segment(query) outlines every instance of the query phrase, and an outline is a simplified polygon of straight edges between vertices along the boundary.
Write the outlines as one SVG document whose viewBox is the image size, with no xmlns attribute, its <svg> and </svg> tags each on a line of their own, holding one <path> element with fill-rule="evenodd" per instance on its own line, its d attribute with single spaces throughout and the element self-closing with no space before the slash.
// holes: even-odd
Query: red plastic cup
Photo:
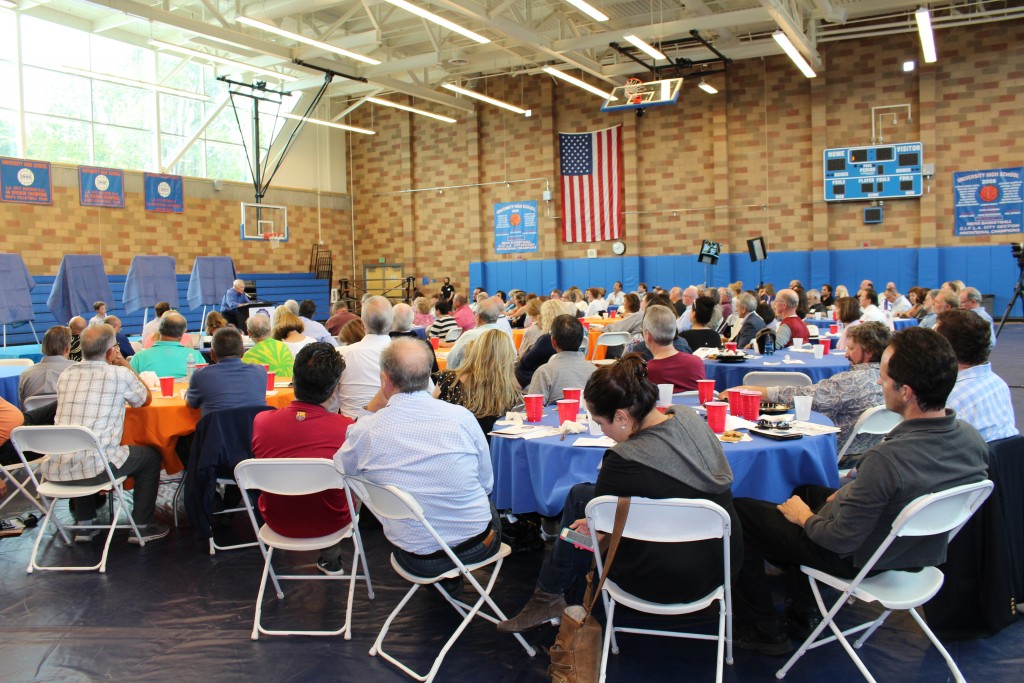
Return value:
<svg viewBox="0 0 1024 683">
<path fill-rule="evenodd" d="M 744 406 L 744 418 L 750 421 L 756 422 L 760 413 L 761 393 L 756 391 L 742 391 Z"/>
<path fill-rule="evenodd" d="M 269 364 L 263 364 L 264 369 L 269 373 L 270 372 L 270 368 Z"/>
<path fill-rule="evenodd" d="M 823 350 L 822 353 L 824 355 L 829 355 L 831 347 L 831 338 L 823 338 L 819 339 L 819 343 Z"/>
<path fill-rule="evenodd" d="M 169 397 L 173 396 L 174 390 L 174 377 L 159 377 L 161 392 L 162 397 Z"/>
<path fill-rule="evenodd" d="M 667 409 L 670 406 L 664 405 L 656 405 L 656 410 L 662 414 L 666 413 Z"/>
<path fill-rule="evenodd" d="M 581 321 L 581 324 L 585 330 L 585 331 L 589 332 L 590 328 L 590 323 L 586 321 Z"/>
<path fill-rule="evenodd" d="M 725 431 L 726 411 L 727 404 L 725 402 L 713 401 L 706 404 L 708 419 L 708 425 L 715 434 L 720 434 Z"/>
<path fill-rule="evenodd" d="M 577 401 L 578 405 L 581 400 L 582 388 L 563 388 L 563 399 L 573 400 Z"/>
<path fill-rule="evenodd" d="M 830 324 L 829 329 L 829 334 L 834 335 L 838 334 L 838 324 Z"/>
<path fill-rule="evenodd" d="M 737 350 L 737 342 L 725 342 L 725 344 L 726 350 L 734 352 L 738 351 Z"/>
<path fill-rule="evenodd" d="M 742 390 L 738 389 L 729 389 L 727 393 L 728 397 L 729 414 L 742 418 L 745 414 L 742 396 Z"/>
<path fill-rule="evenodd" d="M 609 318 L 616 318 L 617 316 L 617 309 L 613 310 L 609 310 Z"/>
<path fill-rule="evenodd" d="M 267 391 L 273 391 L 275 387 L 275 372 L 267 372 Z"/>
<path fill-rule="evenodd" d="M 704 404 L 715 399 L 715 379 L 704 379 L 702 380 L 697 380 L 698 396 L 700 404 Z"/>
<path fill-rule="evenodd" d="M 568 421 L 575 421 L 577 415 L 579 410 L 579 399 L 562 399 L 557 401 L 559 420 L 560 425 Z"/>
<path fill-rule="evenodd" d="M 524 396 L 524 401 L 527 417 L 527 421 L 532 422 L 538 422 L 542 419 L 543 412 L 544 394 L 530 394 Z"/>
<path fill-rule="evenodd" d="M 439 349 L 440 337 L 430 337 L 429 342 L 432 347 L 435 351 Z"/>
</svg>

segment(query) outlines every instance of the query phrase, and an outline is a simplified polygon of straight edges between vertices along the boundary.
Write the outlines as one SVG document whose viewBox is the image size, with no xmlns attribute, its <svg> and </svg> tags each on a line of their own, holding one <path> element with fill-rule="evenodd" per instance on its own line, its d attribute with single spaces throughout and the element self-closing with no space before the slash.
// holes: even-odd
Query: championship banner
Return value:
<svg viewBox="0 0 1024 683">
<path fill-rule="evenodd" d="M 79 166 L 80 206 L 95 206 L 113 208 L 124 208 L 124 175 L 123 170 L 84 166 Z"/>
<path fill-rule="evenodd" d="M 495 253 L 500 254 L 507 253 L 534 252 L 538 251 L 538 203 L 534 201 L 495 203 L 494 210 Z"/>
<path fill-rule="evenodd" d="M 0 157 L 0 201 L 33 204 L 48 205 L 52 203 L 51 180 L 51 167 L 49 162 L 35 161 L 4 157 Z"/>
<path fill-rule="evenodd" d="M 1003 234 L 1024 232 L 1024 197 L 1022 193 L 1022 181 L 1024 177 L 1024 166 L 1011 168 L 953 173 L 954 235 L 961 236 Z"/>
<path fill-rule="evenodd" d="M 148 173 L 144 173 L 145 211 L 172 213 L 183 213 L 184 209 L 183 202 L 183 185 L 181 176 Z"/>
</svg>

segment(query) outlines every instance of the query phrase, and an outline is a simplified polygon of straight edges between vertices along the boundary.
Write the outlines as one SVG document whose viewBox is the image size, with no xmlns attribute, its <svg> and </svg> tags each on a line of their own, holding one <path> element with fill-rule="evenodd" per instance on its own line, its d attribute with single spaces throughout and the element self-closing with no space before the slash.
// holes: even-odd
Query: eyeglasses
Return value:
<svg viewBox="0 0 1024 683">
<path fill-rule="evenodd" d="M 783 421 L 777 422 L 765 419 L 758 419 L 757 426 L 758 429 L 767 430 L 773 429 L 780 430 L 788 430 L 792 428 L 792 426 L 789 422 Z"/>
</svg>

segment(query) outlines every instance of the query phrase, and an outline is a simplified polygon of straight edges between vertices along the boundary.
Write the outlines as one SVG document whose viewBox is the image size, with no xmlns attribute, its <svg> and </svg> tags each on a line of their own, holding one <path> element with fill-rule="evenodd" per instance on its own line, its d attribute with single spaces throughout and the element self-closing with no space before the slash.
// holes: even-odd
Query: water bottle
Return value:
<svg viewBox="0 0 1024 683">
<path fill-rule="evenodd" d="M 769 335 L 765 335 L 764 352 L 765 355 L 773 355 L 775 351 L 775 345 L 773 336 Z"/>
<path fill-rule="evenodd" d="M 196 362 L 194 354 L 190 353 L 187 357 L 186 366 L 186 379 L 190 382 L 196 366 Z"/>
</svg>

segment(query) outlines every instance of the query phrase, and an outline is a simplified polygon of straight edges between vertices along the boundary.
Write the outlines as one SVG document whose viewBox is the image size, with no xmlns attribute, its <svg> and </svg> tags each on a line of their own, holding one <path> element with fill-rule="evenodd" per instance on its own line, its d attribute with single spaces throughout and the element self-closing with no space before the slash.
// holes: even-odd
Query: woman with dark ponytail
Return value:
<svg viewBox="0 0 1024 683">
<path fill-rule="evenodd" d="M 663 414 L 656 409 L 657 389 L 647 378 L 646 363 L 638 353 L 630 353 L 612 365 L 603 366 L 593 373 L 584 390 L 584 399 L 593 419 L 616 444 L 605 453 L 596 483 L 577 483 L 568 493 L 560 524 L 589 535 L 585 517 L 585 505 L 595 497 L 605 495 L 654 498 L 699 498 L 711 500 L 727 510 L 732 520 L 731 549 L 735 568 L 742 551 L 742 536 L 732 503 L 732 473 L 720 443 L 701 417 L 689 408 L 670 408 Z M 689 601 L 705 596 L 722 581 L 721 545 L 716 540 L 679 544 L 648 543 L 623 538 L 609 578 L 641 599 L 665 603 Z M 499 632 L 525 631 L 559 619 L 566 604 L 564 594 L 586 577 L 593 555 L 568 543 L 557 539 L 542 567 L 535 592 L 519 614 L 498 625 Z"/>
</svg>

